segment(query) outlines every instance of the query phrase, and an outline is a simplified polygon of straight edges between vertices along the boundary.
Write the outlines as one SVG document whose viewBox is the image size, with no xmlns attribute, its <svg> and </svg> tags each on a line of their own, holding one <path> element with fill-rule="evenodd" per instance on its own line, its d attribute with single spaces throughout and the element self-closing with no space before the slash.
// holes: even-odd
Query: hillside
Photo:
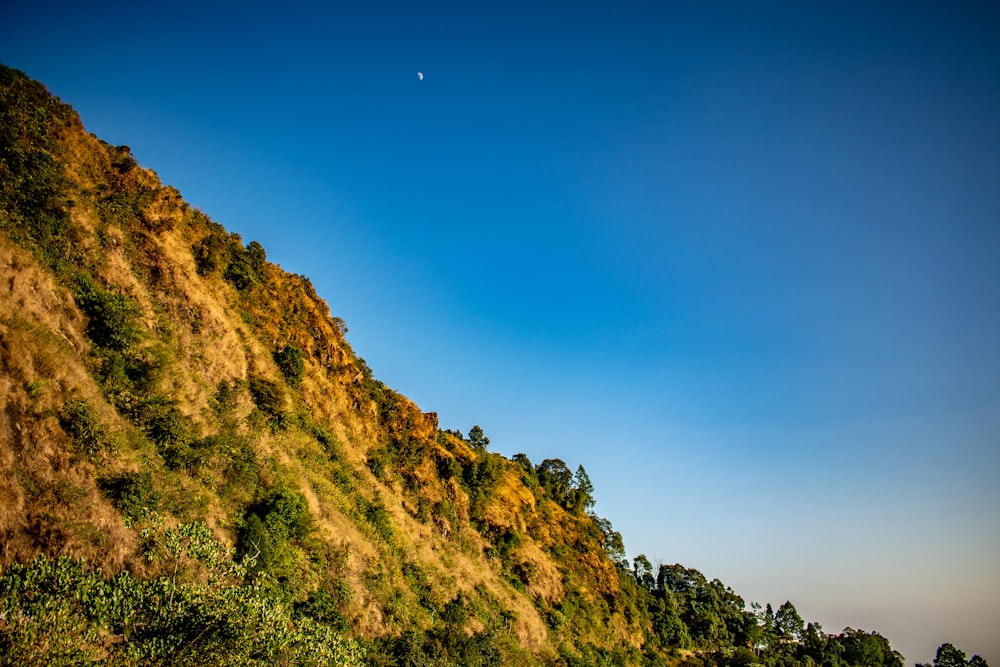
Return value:
<svg viewBox="0 0 1000 667">
<path fill-rule="evenodd" d="M 500 631 L 529 656 L 553 651 L 565 641 L 602 647 L 639 646 L 645 627 L 609 605 L 621 587 L 620 573 L 601 547 L 606 538 L 570 479 L 544 486 L 531 462 L 507 460 L 456 432 L 441 431 L 435 418 L 377 380 L 344 339 L 346 328 L 306 280 L 266 261 L 264 248 L 226 231 L 135 162 L 126 146 L 111 146 L 86 132 L 77 114 L 17 71 L 3 70 L 3 144 L 0 321 L 0 362 L 2 389 L 2 563 L 26 562 L 39 554 L 73 556 L 110 574 L 123 569 L 143 577 L 156 574 L 139 537 L 153 515 L 167 526 L 204 521 L 218 539 L 244 553 L 266 542 L 253 569 L 270 577 L 288 600 L 301 603 L 320 591 L 331 592 L 339 623 L 357 637 L 389 636 L 432 627 L 444 606 L 459 597 L 471 612 L 461 629 L 469 634 Z M 283 502 L 294 504 L 305 527 L 281 539 L 268 524 L 268 507 Z M 585 611 L 555 625 L 550 618 L 571 603 Z M 557 465 L 550 477 L 569 472 Z"/>
<path fill-rule="evenodd" d="M 95 662 L 195 664 L 607 664 L 750 663 L 899 664 L 899 658 L 879 634 L 848 629 L 835 636 L 801 620 L 789 602 L 777 610 L 751 609 L 730 589 L 678 564 L 654 569 L 643 556 L 628 564 L 619 534 L 593 511 L 593 490 L 585 470 L 555 459 L 538 462 L 492 454 L 482 430 L 442 430 L 436 417 L 380 382 L 345 340 L 346 327 L 306 279 L 268 262 L 264 248 L 224 229 L 137 163 L 127 146 L 112 146 L 87 133 L 77 114 L 23 74 L 0 65 L 0 434 L 0 590 L 6 606 L 0 616 L 0 655 L 20 665 Z"/>
</svg>

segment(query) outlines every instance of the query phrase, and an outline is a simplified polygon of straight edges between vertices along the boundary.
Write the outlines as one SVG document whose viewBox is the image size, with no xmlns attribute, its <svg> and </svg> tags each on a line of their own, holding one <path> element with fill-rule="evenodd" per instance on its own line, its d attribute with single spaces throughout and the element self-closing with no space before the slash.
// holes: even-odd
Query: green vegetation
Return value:
<svg viewBox="0 0 1000 667">
<path fill-rule="evenodd" d="M 258 582 L 245 583 L 245 567 L 233 559 L 232 552 L 218 542 L 204 524 L 188 524 L 147 533 L 146 557 L 163 572 L 153 578 L 137 578 L 124 571 L 110 577 L 86 568 L 81 562 L 64 558 L 52 559 L 42 556 L 25 565 L 13 564 L 0 572 L 0 652 L 5 664 L 46 665 L 114 664 L 119 665 L 363 665 L 364 652 L 358 643 L 344 638 L 328 624 L 296 612 Z"/>
<path fill-rule="evenodd" d="M 75 294 L 76 303 L 89 318 L 87 330 L 88 335 L 95 345 L 115 352 L 127 352 L 141 337 L 141 329 L 138 321 L 141 312 L 134 300 L 121 293 L 98 286 L 89 275 L 80 274 Z"/>
<path fill-rule="evenodd" d="M 943 643 L 937 650 L 933 663 L 933 667 L 988 667 L 986 660 L 977 655 L 974 655 L 966 661 L 966 653 L 949 643 Z M 930 665 L 924 664 L 916 667 L 931 667 Z"/>
<path fill-rule="evenodd" d="M 41 84 L 29 79 L 20 72 L 0 65 L 0 228 L 11 240 L 35 253 L 47 266 L 60 267 L 76 258 L 77 232 L 71 225 L 68 207 L 69 187 L 60 158 L 61 151 L 51 134 L 72 123 L 73 113 L 47 92 Z"/>
<path fill-rule="evenodd" d="M 294 388 L 299 386 L 303 375 L 304 369 L 303 353 L 301 349 L 294 345 L 287 345 L 273 355 L 276 363 L 279 369 L 289 385 Z"/>
<path fill-rule="evenodd" d="M 131 525 L 137 523 L 151 513 L 157 510 L 160 500 L 160 495 L 153 485 L 151 472 L 128 472 L 117 474 L 98 480 L 98 484 L 105 495 L 121 513 L 124 520 Z"/>
<path fill-rule="evenodd" d="M 537 467 L 536 472 L 538 482 L 549 498 L 569 511 L 580 513 L 593 507 L 595 503 L 593 496 L 593 486 L 585 470 L 582 465 L 578 467 L 575 473 L 571 473 L 569 469 L 561 459 L 546 459 Z"/>
<path fill-rule="evenodd" d="M 109 444 L 109 434 L 107 428 L 101 423 L 92 406 L 82 399 L 71 399 L 64 403 L 60 419 L 63 429 L 71 438 L 78 450 L 87 455 L 94 456 Z"/>
</svg>

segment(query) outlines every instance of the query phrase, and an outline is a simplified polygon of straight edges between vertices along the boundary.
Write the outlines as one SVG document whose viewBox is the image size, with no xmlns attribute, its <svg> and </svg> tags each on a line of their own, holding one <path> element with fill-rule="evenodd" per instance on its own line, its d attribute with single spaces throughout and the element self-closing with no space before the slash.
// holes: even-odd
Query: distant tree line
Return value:
<svg viewBox="0 0 1000 667">
<path fill-rule="evenodd" d="M 709 580 L 698 570 L 677 564 L 659 566 L 655 573 L 646 555 L 639 555 L 634 560 L 629 574 L 646 597 L 653 625 L 653 642 L 663 647 L 694 649 L 703 652 L 709 664 L 745 666 L 757 665 L 783 667 L 820 665 L 824 667 L 903 667 L 903 658 L 880 633 L 848 628 L 837 634 L 827 634 L 819 623 L 805 622 L 791 602 L 787 601 L 774 610 L 769 603 L 764 606 L 754 603 L 748 608 L 743 599 L 717 579 Z M 932 667 L 987 667 L 987 662 L 978 655 L 966 660 L 964 653 L 949 644 L 943 644 L 938 651 Z"/>
</svg>

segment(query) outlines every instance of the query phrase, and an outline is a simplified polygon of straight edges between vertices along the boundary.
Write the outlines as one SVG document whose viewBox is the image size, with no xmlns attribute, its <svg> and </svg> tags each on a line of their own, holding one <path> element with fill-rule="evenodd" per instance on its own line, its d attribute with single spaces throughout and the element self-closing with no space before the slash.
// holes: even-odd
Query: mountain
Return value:
<svg viewBox="0 0 1000 667">
<path fill-rule="evenodd" d="M 345 339 L 347 328 L 305 279 L 267 261 L 265 248 L 223 228 L 136 162 L 127 146 L 113 146 L 86 132 L 78 114 L 21 72 L 0 65 L 0 536 L 0 656 L 5 664 L 273 664 L 590 665 L 761 664 L 900 665 L 900 657 L 878 633 L 847 629 L 835 636 L 801 620 L 792 604 L 752 609 L 731 589 L 679 564 L 654 568 L 643 556 L 627 562 L 619 533 L 592 512 L 594 490 L 585 471 L 554 458 L 539 462 L 492 453 L 479 426 L 465 434 L 440 428 L 437 418 L 378 380 Z"/>
<path fill-rule="evenodd" d="M 0 221 L 0 380 L 5 404 L 0 423 L 2 564 L 26 563 L 40 554 L 78 558 L 108 574 L 125 571 L 142 578 L 160 574 L 142 534 L 155 524 L 170 527 L 203 521 L 221 543 L 236 546 L 237 558 L 256 554 L 251 574 L 265 579 L 292 605 L 323 597 L 340 626 L 359 638 L 394 636 L 435 627 L 448 604 L 461 599 L 461 634 L 503 634 L 503 642 L 533 660 L 569 642 L 605 649 L 642 645 L 643 614 L 628 615 L 612 606 L 622 587 L 622 574 L 605 552 L 601 523 L 586 513 L 588 502 L 562 462 L 549 462 L 541 475 L 530 462 L 489 453 L 483 443 L 438 428 L 437 419 L 377 380 L 343 337 L 347 329 L 305 279 L 268 262 L 263 247 L 242 240 L 185 203 L 179 192 L 136 163 L 127 146 L 112 146 L 87 133 L 75 112 L 21 73 L 4 67 L 2 75 L 2 217 Z M 288 527 L 275 517 L 282 512 L 293 516 Z"/>
</svg>

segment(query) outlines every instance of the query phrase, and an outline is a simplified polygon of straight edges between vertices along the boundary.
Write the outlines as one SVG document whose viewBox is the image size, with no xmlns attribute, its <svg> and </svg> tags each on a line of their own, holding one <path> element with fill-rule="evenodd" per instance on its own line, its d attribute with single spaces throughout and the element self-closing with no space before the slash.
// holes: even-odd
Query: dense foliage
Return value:
<svg viewBox="0 0 1000 667">
<path fill-rule="evenodd" d="M 111 577 L 85 568 L 82 562 L 65 558 L 51 559 L 42 556 L 28 564 L 8 566 L 0 575 L 0 655 L 4 664 L 58 666 L 96 663 L 118 665 L 363 665 L 364 652 L 357 642 L 346 639 L 326 624 L 300 614 L 258 581 L 247 583 L 246 566 L 254 561 L 236 562 L 204 524 L 188 524 L 160 531 L 145 545 L 148 560 L 162 563 L 160 576 L 141 579 L 123 571 Z"/>
</svg>

